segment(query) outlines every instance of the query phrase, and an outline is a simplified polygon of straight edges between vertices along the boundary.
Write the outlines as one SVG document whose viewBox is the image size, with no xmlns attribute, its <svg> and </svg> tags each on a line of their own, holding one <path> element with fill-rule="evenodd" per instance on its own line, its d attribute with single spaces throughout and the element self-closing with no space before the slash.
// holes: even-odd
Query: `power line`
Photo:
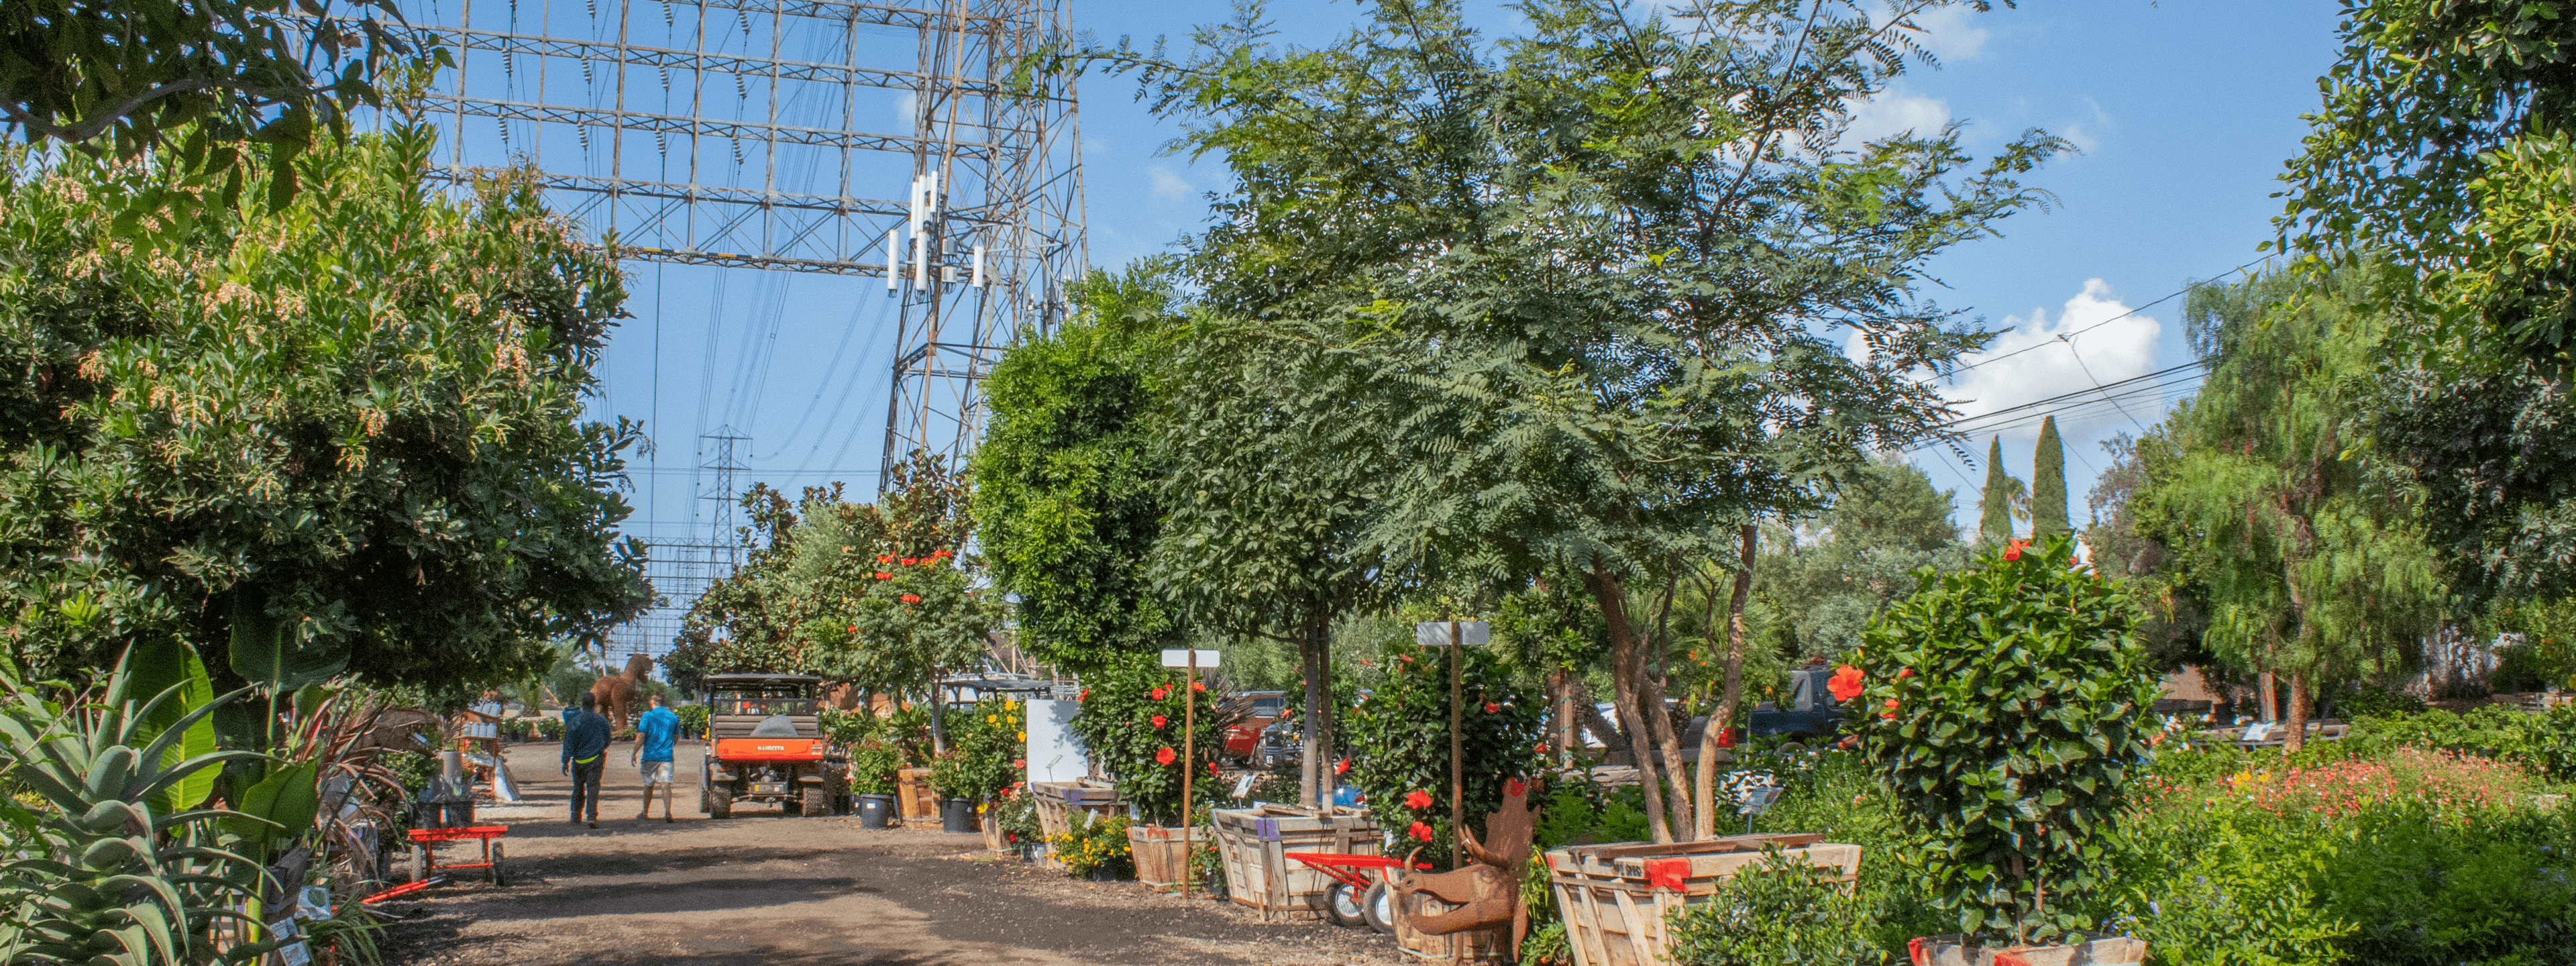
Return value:
<svg viewBox="0 0 2576 966">
<path fill-rule="evenodd" d="M 2056 336 L 2057 341 L 2064 341 L 2126 318 L 2187 293 L 2198 285 L 2237 274 L 2249 267 L 2269 261 L 2272 256 L 2267 255 L 2238 266 L 2214 278 L 2194 283 L 2167 295 L 2081 329 Z M 2044 347 L 2049 342 L 2043 342 L 1988 358 L 1983 358 L 1972 364 L 1950 370 L 1945 378 L 1954 378 L 1958 374 Z"/>
</svg>

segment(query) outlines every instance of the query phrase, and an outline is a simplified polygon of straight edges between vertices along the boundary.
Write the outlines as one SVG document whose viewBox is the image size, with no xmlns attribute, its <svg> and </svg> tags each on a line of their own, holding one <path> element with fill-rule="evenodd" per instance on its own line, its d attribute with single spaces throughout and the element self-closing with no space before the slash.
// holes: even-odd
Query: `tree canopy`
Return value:
<svg viewBox="0 0 2576 966">
<path fill-rule="evenodd" d="M 0 169 L 0 397 L 0 582 L 12 651 L 44 672 L 81 676 L 110 664 L 125 645 L 170 634 L 190 640 L 221 677 L 235 633 L 274 641 L 280 632 L 317 667 L 335 663 L 385 684 L 514 682 L 551 664 L 550 640 L 594 638 L 647 603 L 636 546 L 614 530 L 627 515 L 621 454 L 639 435 L 633 424 L 583 422 L 584 398 L 624 295 L 612 258 L 548 214 L 527 182 L 504 177 L 462 198 L 423 187 L 430 134 L 401 126 L 298 157 L 308 189 L 283 210 L 220 198 L 221 185 L 181 170 L 66 157 L 49 166 L 21 153 Z"/>
</svg>

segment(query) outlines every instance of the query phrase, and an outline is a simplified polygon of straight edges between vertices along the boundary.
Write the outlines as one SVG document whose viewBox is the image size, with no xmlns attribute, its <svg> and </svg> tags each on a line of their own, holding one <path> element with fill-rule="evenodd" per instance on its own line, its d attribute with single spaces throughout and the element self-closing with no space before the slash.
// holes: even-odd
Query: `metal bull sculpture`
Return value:
<svg viewBox="0 0 2576 966">
<path fill-rule="evenodd" d="M 1526 910 L 1519 898 L 1519 879 L 1530 857 L 1534 833 L 1535 810 L 1527 805 L 1527 787 L 1516 778 L 1507 783 L 1502 808 L 1489 817 L 1482 842 L 1467 828 L 1458 829 L 1464 851 L 1475 863 L 1453 871 L 1438 873 L 1407 872 L 1393 883 L 1395 914 L 1403 918 L 1411 929 L 1431 936 L 1511 926 L 1514 953 L 1528 931 Z M 1416 894 L 1425 894 L 1459 907 L 1444 913 L 1426 914 L 1417 912 Z"/>
</svg>

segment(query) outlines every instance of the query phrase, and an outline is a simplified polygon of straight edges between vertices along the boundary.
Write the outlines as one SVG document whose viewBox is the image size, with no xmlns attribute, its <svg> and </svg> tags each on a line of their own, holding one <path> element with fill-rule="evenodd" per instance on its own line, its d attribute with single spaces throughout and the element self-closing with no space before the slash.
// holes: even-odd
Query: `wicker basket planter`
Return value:
<svg viewBox="0 0 2576 966">
<path fill-rule="evenodd" d="M 1159 890 L 1177 890 L 1188 868 L 1188 846 L 1203 844 L 1203 840 L 1188 842 L 1184 840 L 1185 828 L 1139 825 L 1130 825 L 1126 831 L 1138 880 L 1149 887 Z"/>
<path fill-rule="evenodd" d="M 2146 961 L 2147 945 L 2144 940 L 2128 937 L 2090 936 L 2083 942 L 2067 945 L 2000 947 L 1982 947 L 1967 945 L 1962 935 L 1946 935 L 1915 939 L 1910 952 L 1913 966 L 2138 966 Z"/>
<path fill-rule="evenodd" d="M 1302 863 L 1283 857 L 1290 852 L 1325 852 L 1368 855 L 1381 854 L 1383 835 L 1375 821 L 1359 810 L 1347 808 L 1310 809 L 1266 803 L 1243 809 L 1213 810 L 1214 839 L 1223 867 L 1228 896 L 1233 902 L 1261 911 L 1264 920 L 1322 918 L 1325 893 L 1332 880 Z"/>
<path fill-rule="evenodd" d="M 1831 871 L 1847 887 L 1856 882 L 1860 846 L 1823 843 L 1821 835 L 1770 835 L 1730 836 L 1702 842 L 1665 845 L 1639 843 L 1572 847 L 1545 854 L 1555 898 L 1566 919 L 1567 937 L 1579 966 L 1669 966 L 1671 940 L 1666 931 L 1666 917 L 1671 911 L 1703 901 L 1737 871 L 1762 861 L 1764 847 L 1777 845 L 1793 860 Z"/>
</svg>

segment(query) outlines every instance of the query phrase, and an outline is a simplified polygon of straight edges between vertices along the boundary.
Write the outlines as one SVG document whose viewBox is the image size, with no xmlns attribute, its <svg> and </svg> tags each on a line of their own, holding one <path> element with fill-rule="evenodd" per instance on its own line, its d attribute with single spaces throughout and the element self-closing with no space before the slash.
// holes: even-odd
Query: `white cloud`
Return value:
<svg viewBox="0 0 2576 966">
<path fill-rule="evenodd" d="M 2103 132 L 2117 131 L 2117 125 L 2099 103 L 2090 97 L 2084 97 L 2084 101 L 2090 113 L 2089 119 L 2066 123 L 2060 126 L 2056 133 L 2073 143 L 2078 150 L 2089 153 L 2095 150 L 2102 142 Z"/>
<path fill-rule="evenodd" d="M 1942 391 L 1966 417 L 1978 415 L 2144 375 L 2155 368 L 2155 349 L 2162 325 L 2146 313 L 2133 314 L 2101 278 L 2087 279 L 2081 291 L 2064 303 L 2053 324 L 2044 309 L 2035 308 L 2027 320 L 2007 315 L 2004 329 L 1983 352 L 1962 356 L 1963 369 Z M 2091 428 L 2109 429 L 2113 423 L 2126 425 L 2128 420 L 2110 406 L 2093 406 L 2060 423 L 2060 430 L 2071 437 Z M 2163 408 L 2162 401 L 2149 399 L 2121 403 L 2135 417 L 2152 424 Z"/>
<path fill-rule="evenodd" d="M 1148 169 L 1152 193 L 1158 197 L 1177 199 L 1187 198 L 1195 192 L 1194 187 L 1187 181 L 1164 167 L 1157 165 Z"/>
<path fill-rule="evenodd" d="M 1981 55 L 1991 32 L 1976 23 L 1977 14 L 1971 7 L 1963 6 L 1944 6 L 1918 14 L 1912 19 L 1921 32 L 1913 34 L 1916 42 L 1945 62 L 1977 59 Z"/>
<path fill-rule="evenodd" d="M 1936 135 L 1952 118 L 1944 99 L 1909 94 L 1901 89 L 1891 89 L 1871 98 L 1851 104 L 1851 120 L 1838 147 L 1843 150 L 1856 150 L 1866 143 L 1911 131 L 1929 136 Z"/>
</svg>

